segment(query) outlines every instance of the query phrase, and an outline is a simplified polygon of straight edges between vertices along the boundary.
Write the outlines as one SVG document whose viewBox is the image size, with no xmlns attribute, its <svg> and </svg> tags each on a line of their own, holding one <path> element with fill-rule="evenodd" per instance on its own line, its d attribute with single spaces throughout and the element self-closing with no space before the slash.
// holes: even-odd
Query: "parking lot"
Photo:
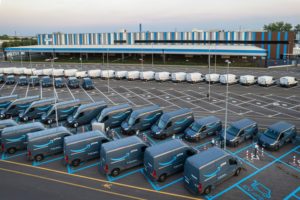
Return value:
<svg viewBox="0 0 300 200">
<path fill-rule="evenodd" d="M 128 198 L 139 199 L 196 199 L 200 198 L 213 199 L 222 199 L 230 197 L 230 199 L 300 199 L 300 144 L 299 135 L 296 141 L 275 152 L 259 149 L 259 159 L 251 159 L 250 155 L 254 150 L 254 141 L 248 141 L 235 148 L 228 147 L 226 151 L 238 157 L 243 161 L 245 170 L 243 170 L 240 176 L 231 178 L 219 185 L 207 196 L 195 196 L 191 194 L 183 187 L 183 174 L 177 174 L 170 177 L 163 183 L 153 182 L 143 174 L 142 167 L 131 169 L 122 173 L 117 177 L 105 177 L 98 172 L 97 168 L 99 161 L 93 161 L 85 163 L 75 168 L 62 165 L 62 154 L 47 158 L 44 162 L 29 162 L 25 160 L 25 152 L 21 152 L 13 156 L 2 155 L 0 163 L 1 182 L 0 187 L 5 187 L 3 183 L 12 184 L 12 179 L 22 185 L 22 179 L 26 180 L 27 189 L 40 184 L 41 191 L 45 183 L 50 182 L 46 187 L 54 187 L 51 183 L 62 184 L 61 192 L 71 190 L 71 186 L 78 187 L 78 191 L 70 196 L 76 199 L 76 193 L 80 193 L 86 189 L 91 191 L 83 193 L 88 195 L 84 198 L 95 198 L 98 192 L 104 192 L 103 196 L 112 199 Z M 187 83 L 159 82 L 152 81 L 146 82 L 108 79 L 110 80 L 93 79 L 95 87 L 93 90 L 73 89 L 66 87 L 59 89 L 50 88 L 11 85 L 1 84 L 0 89 L 1 96 L 16 94 L 20 97 L 39 95 L 43 98 L 56 96 L 59 101 L 78 99 L 85 103 L 103 100 L 109 105 L 115 105 L 123 103 L 129 103 L 135 108 L 156 104 L 162 107 L 164 112 L 171 111 L 181 108 L 191 108 L 196 118 L 211 115 L 218 116 L 224 123 L 225 109 L 225 96 L 226 86 L 218 84 L 211 84 L 210 89 L 211 93 L 210 98 L 207 97 L 209 85 L 205 83 L 191 84 Z M 228 122 L 230 122 L 247 117 L 257 122 L 261 130 L 278 121 L 284 120 L 296 125 L 300 130 L 300 85 L 290 88 L 283 88 L 276 85 L 269 87 L 261 87 L 257 85 L 249 86 L 242 86 L 237 84 L 229 86 Z M 300 68 L 280 69 L 246 69 L 234 68 L 229 72 L 239 75 L 251 74 L 256 75 L 272 75 L 277 78 L 287 75 L 291 75 L 300 78 Z M 208 73 L 208 68 L 186 67 L 161 67 L 144 66 L 142 70 L 165 71 L 182 71 Z M 211 147 L 212 136 L 196 143 L 187 143 L 201 151 Z M 141 70 L 141 66 L 123 66 L 113 65 L 112 69 Z M 83 69 L 107 69 L 107 66 L 97 65 L 83 65 Z M 55 64 L 55 68 L 82 68 L 71 64 Z M 153 145 L 163 141 L 151 138 L 149 134 L 145 133 L 148 142 Z M 49 64 L 32 64 L 36 68 L 49 68 Z M 78 132 L 89 130 L 90 126 L 78 127 Z M 224 68 L 218 68 L 216 72 L 221 74 L 225 72 Z M 126 137 L 118 133 L 114 139 Z M 9 66 L 9 63 L 1 63 L 1 66 Z M 8 188 L 7 193 L 13 190 Z M 181 138 L 181 134 L 175 137 Z"/>
</svg>

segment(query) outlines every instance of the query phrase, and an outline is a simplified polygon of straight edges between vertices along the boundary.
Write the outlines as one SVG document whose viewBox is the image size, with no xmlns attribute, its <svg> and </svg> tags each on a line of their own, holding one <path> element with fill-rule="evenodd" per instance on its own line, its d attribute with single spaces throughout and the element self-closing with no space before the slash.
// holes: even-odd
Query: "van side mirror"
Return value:
<svg viewBox="0 0 300 200">
<path fill-rule="evenodd" d="M 172 122 L 169 122 L 166 127 L 167 128 L 171 127 L 172 126 Z"/>
<path fill-rule="evenodd" d="M 139 123 L 140 122 L 140 118 L 136 119 L 135 123 Z"/>
<path fill-rule="evenodd" d="M 148 146 L 143 146 L 141 149 L 142 152 L 146 152 L 145 151 L 147 147 Z"/>
</svg>

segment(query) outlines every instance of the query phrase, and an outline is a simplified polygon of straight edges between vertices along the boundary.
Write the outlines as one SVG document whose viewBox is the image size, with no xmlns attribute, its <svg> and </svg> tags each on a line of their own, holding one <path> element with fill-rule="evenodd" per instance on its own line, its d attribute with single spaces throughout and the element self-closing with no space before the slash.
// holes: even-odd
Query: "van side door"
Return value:
<svg viewBox="0 0 300 200">
<path fill-rule="evenodd" d="M 139 164 L 142 158 L 142 155 L 141 150 L 139 146 L 134 146 L 133 148 L 129 149 L 128 156 L 126 159 L 125 164 L 127 165 L 124 167 L 129 168 L 130 168 Z"/>
<path fill-rule="evenodd" d="M 181 171 L 183 169 L 184 163 L 187 157 L 187 149 L 183 150 L 181 150 L 177 151 L 175 155 L 174 156 L 174 160 L 175 160 L 172 167 L 173 168 L 172 171 L 174 172 Z"/>
</svg>

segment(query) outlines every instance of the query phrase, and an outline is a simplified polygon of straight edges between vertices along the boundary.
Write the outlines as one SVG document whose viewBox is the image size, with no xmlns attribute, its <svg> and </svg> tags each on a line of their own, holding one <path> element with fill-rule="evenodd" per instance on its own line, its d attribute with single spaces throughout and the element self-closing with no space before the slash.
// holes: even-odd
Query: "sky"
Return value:
<svg viewBox="0 0 300 200">
<path fill-rule="evenodd" d="M 190 31 L 194 28 L 202 30 L 213 30 L 217 29 L 226 30 L 261 30 L 264 24 L 276 21 L 284 21 L 294 24 L 300 24 L 300 0 L 192 0 L 0 0 L 0 34 L 19 35 L 26 36 L 41 33 L 63 32 L 70 33 L 113 32 L 122 29 L 129 31 L 139 31 L 139 23 L 141 23 L 144 31 Z"/>
</svg>

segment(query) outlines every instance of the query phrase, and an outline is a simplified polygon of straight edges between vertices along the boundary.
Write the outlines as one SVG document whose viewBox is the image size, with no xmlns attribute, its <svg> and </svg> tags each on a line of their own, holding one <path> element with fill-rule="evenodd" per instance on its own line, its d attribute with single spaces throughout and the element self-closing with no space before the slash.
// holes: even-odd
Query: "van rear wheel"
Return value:
<svg viewBox="0 0 300 200">
<path fill-rule="evenodd" d="M 164 182 L 166 180 L 167 176 L 166 174 L 162 174 L 161 176 L 160 174 L 158 181 L 160 182 Z"/>
<path fill-rule="evenodd" d="M 72 161 L 72 166 L 75 167 L 79 166 L 80 162 L 80 160 L 78 159 L 76 159 Z"/>
<path fill-rule="evenodd" d="M 235 176 L 239 176 L 240 172 L 241 172 L 241 168 L 238 168 L 235 172 Z"/>
<path fill-rule="evenodd" d="M 114 177 L 119 175 L 120 173 L 120 169 L 116 168 L 117 169 L 113 169 L 111 173 L 112 176 Z"/>
<path fill-rule="evenodd" d="M 45 157 L 41 154 L 39 154 L 34 157 L 35 161 L 37 161 L 38 162 L 43 160 L 44 158 Z"/>
<path fill-rule="evenodd" d="M 211 190 L 211 186 L 209 186 L 205 188 L 203 192 L 206 196 L 207 195 L 210 194 Z"/>
<path fill-rule="evenodd" d="M 10 154 L 14 154 L 16 152 L 16 148 L 12 147 L 10 148 L 6 151 Z"/>
</svg>

